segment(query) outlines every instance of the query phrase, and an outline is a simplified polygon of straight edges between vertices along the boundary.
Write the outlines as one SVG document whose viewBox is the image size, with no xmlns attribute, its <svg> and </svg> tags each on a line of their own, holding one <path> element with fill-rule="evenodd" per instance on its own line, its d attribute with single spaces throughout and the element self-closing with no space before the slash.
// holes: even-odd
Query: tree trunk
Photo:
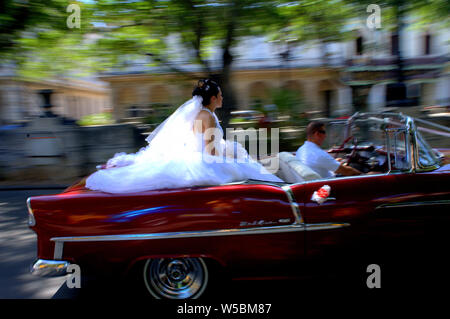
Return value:
<svg viewBox="0 0 450 319">
<path fill-rule="evenodd" d="M 230 13 L 229 19 L 227 25 L 227 32 L 225 40 L 223 44 L 222 66 L 222 70 L 219 82 L 221 86 L 222 90 L 223 100 L 223 104 L 222 108 L 218 112 L 222 120 L 222 126 L 226 139 L 226 129 L 228 125 L 231 118 L 231 111 L 235 110 L 237 107 L 236 97 L 233 89 L 231 77 L 232 77 L 232 67 L 233 57 L 230 50 L 232 46 L 234 39 L 234 35 L 238 13 L 237 7 L 235 7 L 239 5 L 235 3 L 233 9 Z"/>
<path fill-rule="evenodd" d="M 223 106 L 220 110 L 220 114 L 222 122 L 222 127 L 224 131 L 224 134 L 226 134 L 226 129 L 228 125 L 231 118 L 231 112 L 237 108 L 236 97 L 233 89 L 231 77 L 232 77 L 232 69 L 231 69 L 233 58 L 230 53 L 228 48 L 225 48 L 223 56 L 223 64 L 222 73 L 219 82 L 220 82 L 223 96 Z"/>
</svg>

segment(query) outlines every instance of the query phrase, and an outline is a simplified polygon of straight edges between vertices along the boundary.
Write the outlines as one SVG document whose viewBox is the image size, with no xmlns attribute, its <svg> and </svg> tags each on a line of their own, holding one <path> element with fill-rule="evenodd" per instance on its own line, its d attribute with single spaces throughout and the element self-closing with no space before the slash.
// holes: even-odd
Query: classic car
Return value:
<svg viewBox="0 0 450 319">
<path fill-rule="evenodd" d="M 294 276 L 309 270 L 309 261 L 326 260 L 331 255 L 334 263 L 345 260 L 344 267 L 351 265 L 347 258 L 365 256 L 372 262 L 382 264 L 385 256 L 396 256 L 405 262 L 405 268 L 412 268 L 410 261 L 421 260 L 426 264 L 438 263 L 448 244 L 446 233 L 450 217 L 448 210 L 450 202 L 450 165 L 443 165 L 444 155 L 427 144 L 420 131 L 426 129 L 416 123 L 415 119 L 401 114 L 381 114 L 363 113 L 328 124 L 330 154 L 346 159 L 348 165 L 353 165 L 366 174 L 357 176 L 322 179 L 311 169 L 298 162 L 292 152 L 282 152 L 271 157 L 279 160 L 278 176 L 285 182 L 273 183 L 253 180 L 241 181 L 228 184 L 148 191 L 129 194 L 111 194 L 87 189 L 81 184 L 74 185 L 57 195 L 30 197 L 27 202 L 29 213 L 29 225 L 37 235 L 37 260 L 31 270 L 33 274 L 45 276 L 65 275 L 69 264 L 76 264 L 84 271 L 115 275 L 137 273 L 148 295 L 157 298 L 179 299 L 200 297 L 211 282 L 222 271 L 232 278 L 254 277 L 270 278 L 275 275 Z M 442 126 L 435 130 L 448 135 Z"/>
</svg>

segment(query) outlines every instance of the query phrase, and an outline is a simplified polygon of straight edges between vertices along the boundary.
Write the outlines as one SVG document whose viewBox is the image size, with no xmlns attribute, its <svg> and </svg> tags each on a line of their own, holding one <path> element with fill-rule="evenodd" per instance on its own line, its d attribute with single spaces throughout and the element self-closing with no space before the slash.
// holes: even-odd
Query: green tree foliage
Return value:
<svg viewBox="0 0 450 319">
<path fill-rule="evenodd" d="M 231 69 L 234 58 L 233 47 L 244 37 L 249 35 L 264 34 L 266 27 L 275 21 L 278 17 L 276 1 L 232 0 L 185 0 L 135 1 L 121 2 L 105 0 L 100 0 L 92 7 L 94 19 L 99 28 L 95 30 L 103 35 L 95 45 L 101 64 L 106 67 L 121 67 L 126 68 L 129 62 L 135 59 L 141 59 L 145 55 L 150 56 L 149 63 L 153 65 L 163 66 L 168 70 L 190 77 L 180 64 L 175 61 L 198 65 L 203 76 L 211 77 L 218 81 L 221 85 L 224 97 L 224 107 L 221 111 L 223 126 L 227 125 L 229 118 L 229 112 L 236 107 L 237 103 L 231 80 Z M 210 58 L 214 48 L 219 50 L 219 61 L 212 66 Z M 174 50 L 174 45 L 169 41 L 178 41 L 177 45 L 182 48 L 181 53 Z"/>
<path fill-rule="evenodd" d="M 89 11 L 84 12 L 85 3 L 77 3 L 81 8 L 83 16 L 80 28 L 68 28 L 67 19 L 70 15 L 67 10 L 69 2 L 65 0 L 30 0 L 26 1 L 6 0 L 0 3 L 0 57 L 3 64 L 14 64 L 17 68 L 18 74 L 27 77 L 38 77 L 58 75 L 65 76 L 87 75 L 96 62 L 89 60 L 91 56 L 84 45 L 87 41 L 86 32 L 90 27 Z"/>
<path fill-rule="evenodd" d="M 61 29 L 65 27 L 65 21 L 63 16 L 68 1 L 58 0 L 49 1 L 43 0 L 31 0 L 27 1 L 7 0 L 0 1 L 0 53 L 3 59 L 9 54 L 12 55 L 22 49 L 16 40 L 27 34 L 30 30 L 34 30 L 39 33 L 39 31 Z"/>
<path fill-rule="evenodd" d="M 281 17 L 280 22 L 272 32 L 274 38 L 284 40 L 288 37 L 297 39 L 297 41 L 302 42 L 318 40 L 321 43 L 342 41 L 348 35 L 344 27 L 348 22 L 350 18 L 355 16 L 352 6 L 335 0 L 308 0 L 306 1 L 283 1 L 278 7 L 278 11 Z"/>
<path fill-rule="evenodd" d="M 106 112 L 104 113 L 92 114 L 83 116 L 80 120 L 77 121 L 77 124 L 81 126 L 85 126 L 104 125 L 112 124 L 115 122 L 114 121 L 111 114 Z"/>
</svg>

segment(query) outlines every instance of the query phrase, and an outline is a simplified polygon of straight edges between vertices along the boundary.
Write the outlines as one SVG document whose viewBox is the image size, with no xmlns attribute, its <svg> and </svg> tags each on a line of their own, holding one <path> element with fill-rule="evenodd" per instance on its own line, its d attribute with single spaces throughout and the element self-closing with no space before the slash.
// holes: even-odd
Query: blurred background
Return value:
<svg viewBox="0 0 450 319">
<path fill-rule="evenodd" d="M 220 82 L 224 97 L 223 109 L 217 110 L 223 128 L 280 128 L 280 151 L 294 151 L 303 143 L 305 126 L 312 119 L 346 118 L 356 112 L 401 112 L 447 126 L 450 122 L 450 3 L 446 0 L 403 0 L 361 1 L 313 0 L 309 1 L 195 0 L 124 0 L 120 1 L 4 0 L 0 4 L 0 185 L 28 183 L 67 184 L 94 171 L 96 165 L 101 164 L 118 152 L 135 152 L 146 144 L 144 139 L 163 119 L 190 97 L 198 79 L 208 77 Z M 433 141 L 435 147 L 449 147 L 448 138 L 438 138 Z"/>
</svg>

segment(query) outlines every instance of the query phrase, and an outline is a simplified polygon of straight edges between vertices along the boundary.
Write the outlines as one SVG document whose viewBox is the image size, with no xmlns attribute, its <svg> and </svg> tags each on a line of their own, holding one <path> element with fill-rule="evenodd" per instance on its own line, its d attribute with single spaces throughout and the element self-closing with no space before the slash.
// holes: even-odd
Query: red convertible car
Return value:
<svg viewBox="0 0 450 319">
<path fill-rule="evenodd" d="M 131 269 L 137 269 L 142 284 L 152 297 L 166 299 L 198 298 L 205 291 L 220 268 L 233 278 L 257 276 L 295 275 L 307 270 L 308 261 L 334 256 L 336 262 L 350 256 L 367 256 L 375 263 L 381 263 L 388 250 L 394 252 L 388 256 L 410 256 L 405 267 L 410 268 L 415 257 L 425 263 L 439 262 L 436 258 L 447 251 L 450 195 L 450 165 L 444 165 L 444 155 L 427 144 L 421 134 L 425 129 L 413 118 L 399 114 L 376 114 L 364 113 L 328 124 L 330 143 L 329 153 L 342 158 L 365 174 L 357 176 L 322 179 L 312 170 L 298 162 L 292 153 L 283 152 L 271 158 L 279 160 L 278 176 L 286 182 L 278 183 L 250 180 L 221 185 L 149 191 L 129 194 L 110 194 L 87 189 L 81 184 L 75 185 L 56 195 L 32 197 L 28 199 L 29 225 L 37 235 L 37 260 L 32 268 L 32 273 L 44 276 L 65 275 L 68 265 L 75 264 L 84 270 L 116 275 L 129 273 Z"/>
</svg>

